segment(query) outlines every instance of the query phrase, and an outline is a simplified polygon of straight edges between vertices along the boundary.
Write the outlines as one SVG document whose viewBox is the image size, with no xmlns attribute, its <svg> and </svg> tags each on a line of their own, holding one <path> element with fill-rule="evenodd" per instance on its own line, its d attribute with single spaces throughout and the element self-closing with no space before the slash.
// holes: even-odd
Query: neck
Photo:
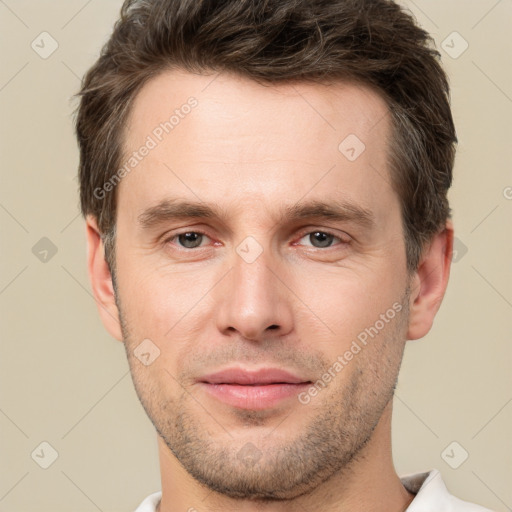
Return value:
<svg viewBox="0 0 512 512">
<path fill-rule="evenodd" d="M 223 511 L 256 512 L 291 512 L 297 510 L 315 510 L 319 512 L 338 512 L 342 511 L 359 512 L 370 510 L 374 512 L 383 512 L 387 511 L 400 512 L 405 511 L 414 497 L 403 486 L 393 466 L 391 448 L 391 411 L 392 405 L 390 401 L 383 414 L 369 441 L 366 445 L 345 469 L 309 492 L 291 500 L 258 502 L 247 500 L 236 500 L 213 491 L 200 484 L 187 473 L 159 436 L 158 441 L 162 489 L 162 499 L 156 512 L 174 512 L 186 510 L 191 512 L 204 511 L 212 512 Z"/>
</svg>

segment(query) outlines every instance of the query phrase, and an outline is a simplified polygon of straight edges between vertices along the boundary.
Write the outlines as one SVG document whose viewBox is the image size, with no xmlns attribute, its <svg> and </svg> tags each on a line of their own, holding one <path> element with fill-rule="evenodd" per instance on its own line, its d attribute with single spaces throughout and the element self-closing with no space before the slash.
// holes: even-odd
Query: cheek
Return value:
<svg viewBox="0 0 512 512">
<path fill-rule="evenodd" d="M 396 273 L 392 274 L 392 270 L 368 266 L 349 268 L 323 269 L 319 267 L 315 273 L 310 266 L 304 266 L 301 271 L 294 274 L 290 288 L 294 290 L 304 303 L 298 327 L 304 323 L 302 313 L 316 319 L 316 323 L 312 324 L 311 328 L 325 327 L 329 329 L 329 336 L 340 349 L 347 343 L 349 344 L 358 334 L 379 321 L 380 315 L 385 313 L 402 299 L 403 287 Z"/>
<path fill-rule="evenodd" d="M 143 261 L 125 261 L 125 263 L 119 270 L 118 280 L 123 313 L 129 323 L 132 336 L 154 339 L 158 342 L 167 344 L 172 340 L 173 344 L 182 337 L 185 328 L 189 334 L 197 325 L 201 325 L 206 309 L 210 303 L 209 292 L 214 286 L 217 279 L 213 267 L 185 271 L 172 269 L 167 266 L 155 266 L 145 265 Z"/>
</svg>

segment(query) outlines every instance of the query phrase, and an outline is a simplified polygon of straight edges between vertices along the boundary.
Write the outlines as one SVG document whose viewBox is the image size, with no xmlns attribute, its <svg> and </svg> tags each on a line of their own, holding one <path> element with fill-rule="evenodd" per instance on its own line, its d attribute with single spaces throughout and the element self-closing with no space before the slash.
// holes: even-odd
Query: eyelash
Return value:
<svg viewBox="0 0 512 512">
<path fill-rule="evenodd" d="M 298 239 L 299 240 L 310 234 L 319 233 L 317 232 L 330 236 L 332 236 L 340 242 L 339 244 L 329 246 L 324 248 L 311 246 L 307 246 L 311 249 L 321 250 L 323 251 L 334 248 L 338 245 L 346 245 L 350 244 L 350 240 L 345 240 L 339 236 L 334 233 L 330 231 L 319 229 L 313 229 L 301 233 Z M 164 240 L 163 244 L 166 245 L 171 243 L 181 235 L 189 233 L 194 233 L 200 235 L 205 236 L 211 239 L 208 234 L 202 231 L 196 230 L 186 230 L 174 234 Z M 191 252 L 195 250 L 203 249 L 205 247 L 202 246 L 194 248 L 187 248 L 174 244 L 180 250 L 187 252 Z M 296 245 L 295 243 L 292 245 Z"/>
</svg>

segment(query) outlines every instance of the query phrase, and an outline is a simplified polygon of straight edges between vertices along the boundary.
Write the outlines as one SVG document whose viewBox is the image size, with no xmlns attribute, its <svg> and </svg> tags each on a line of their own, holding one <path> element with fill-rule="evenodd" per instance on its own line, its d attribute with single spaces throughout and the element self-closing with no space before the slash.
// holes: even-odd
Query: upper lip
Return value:
<svg viewBox="0 0 512 512">
<path fill-rule="evenodd" d="M 202 376 L 198 381 L 211 384 L 227 384 L 250 385 L 261 385 L 282 383 L 295 384 L 311 382 L 284 370 L 276 368 L 269 368 L 253 370 L 238 368 L 229 368 L 221 371 Z"/>
</svg>

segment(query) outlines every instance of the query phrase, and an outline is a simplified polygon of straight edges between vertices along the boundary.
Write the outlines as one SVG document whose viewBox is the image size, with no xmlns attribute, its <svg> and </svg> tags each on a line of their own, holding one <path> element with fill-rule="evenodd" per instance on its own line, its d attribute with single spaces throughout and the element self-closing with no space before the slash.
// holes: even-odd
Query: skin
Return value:
<svg viewBox="0 0 512 512">
<path fill-rule="evenodd" d="M 407 273 L 399 199 L 393 189 L 386 155 L 391 126 L 385 101 L 369 88 L 347 82 L 328 85 L 302 83 L 267 86 L 232 75 L 204 76 L 169 70 L 148 82 L 135 99 L 124 144 L 128 154 L 141 146 L 154 128 L 194 95 L 199 104 L 118 185 L 115 293 L 95 218 L 87 217 L 88 269 L 101 318 L 110 334 L 124 343 L 136 392 L 157 431 L 163 496 L 158 511 L 290 511 L 303 510 L 404 511 L 413 498 L 401 484 L 392 463 L 390 434 L 392 397 L 406 340 L 422 338 L 429 331 L 447 286 L 454 232 L 450 222 L 433 237 L 413 275 Z M 279 367 L 314 382 L 350 348 L 353 341 L 398 302 L 402 310 L 306 405 L 294 397 L 262 411 L 237 408 L 211 398 L 196 382 L 198 377 L 233 365 L 246 369 Z M 315 200 L 329 203 L 344 200 L 365 209 L 373 216 L 373 226 L 364 226 L 354 221 L 315 217 L 291 220 L 278 216 L 284 206 Z M 214 204 L 224 210 L 226 218 L 172 218 L 144 230 L 139 220 L 143 211 L 167 198 Z M 337 147 L 350 134 L 355 134 L 367 147 L 355 161 L 349 161 Z M 150 339 L 161 353 L 150 365 L 143 365 L 133 352 L 144 339 Z M 247 262 L 236 249 L 250 235 L 262 251 L 254 262 Z M 177 234 L 187 232 L 205 233 L 197 248 L 187 248 Z M 330 233 L 327 246 L 318 246 L 317 231 Z M 255 457 L 249 463 L 240 456 L 245 446 Z"/>
</svg>

